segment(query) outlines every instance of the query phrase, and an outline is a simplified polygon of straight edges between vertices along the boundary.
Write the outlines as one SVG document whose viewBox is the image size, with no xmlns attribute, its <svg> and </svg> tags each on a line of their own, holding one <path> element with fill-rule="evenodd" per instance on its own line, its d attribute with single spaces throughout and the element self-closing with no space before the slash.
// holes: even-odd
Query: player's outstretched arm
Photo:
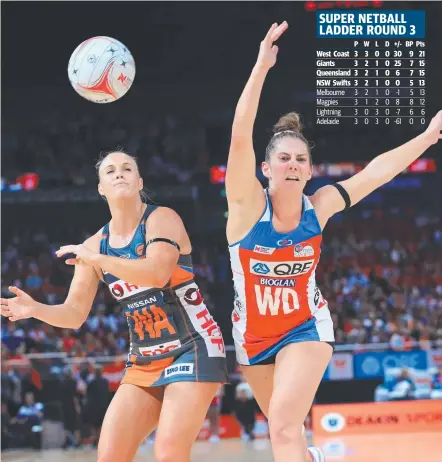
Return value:
<svg viewBox="0 0 442 462">
<path fill-rule="evenodd" d="M 226 191 L 228 203 L 238 203 L 253 197 L 254 193 L 262 189 L 256 177 L 256 159 L 253 146 L 253 129 L 263 85 L 268 72 L 276 63 L 278 48 L 274 43 L 288 27 L 287 21 L 279 25 L 274 23 L 261 43 L 258 58 L 237 105 L 232 128 L 231 142 L 226 173 Z"/>
<path fill-rule="evenodd" d="M 354 205 L 367 196 L 376 189 L 390 181 L 424 153 L 430 146 L 437 143 L 442 137 L 442 109 L 433 117 L 426 131 L 404 144 L 394 149 L 380 155 L 375 158 L 360 172 L 348 179 L 341 182 L 340 183 L 348 193 L 351 205 Z M 342 196 L 334 186 L 328 185 L 318 190 L 312 197 L 312 201 L 322 226 L 334 214 L 344 209 L 345 202 Z"/>
<path fill-rule="evenodd" d="M 59 258 L 67 254 L 73 254 L 77 257 L 66 260 L 66 264 L 78 265 L 82 263 L 100 268 L 102 272 L 107 272 L 131 284 L 143 287 L 151 287 L 160 288 L 165 286 L 170 279 L 178 261 L 180 250 L 173 245 L 164 241 L 164 239 L 174 242 L 187 254 L 188 240 L 187 233 L 181 219 L 177 213 L 171 209 L 165 207 L 161 207 L 150 214 L 147 240 L 158 238 L 163 240 L 154 242 L 147 247 L 145 258 L 129 259 L 100 254 L 99 252 L 94 252 L 82 245 L 70 245 L 61 247 L 56 253 Z"/>
<path fill-rule="evenodd" d="M 68 295 L 64 303 L 59 305 L 50 305 L 39 303 L 24 291 L 14 286 L 8 289 L 16 296 L 13 298 L 1 298 L 1 314 L 12 321 L 16 321 L 33 317 L 56 327 L 69 328 L 79 328 L 85 321 L 89 313 L 97 291 L 99 279 L 96 271 L 93 266 L 82 263 L 75 266 L 75 271 L 73 279 L 71 283 Z M 95 247 L 89 242 L 97 237 L 93 236 L 82 245 Z"/>
</svg>

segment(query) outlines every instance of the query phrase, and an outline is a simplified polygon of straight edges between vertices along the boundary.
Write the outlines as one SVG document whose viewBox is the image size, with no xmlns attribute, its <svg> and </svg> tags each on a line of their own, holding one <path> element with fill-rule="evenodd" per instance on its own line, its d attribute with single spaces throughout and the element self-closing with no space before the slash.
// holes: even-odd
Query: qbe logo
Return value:
<svg viewBox="0 0 442 462">
<path fill-rule="evenodd" d="M 250 261 L 250 273 L 257 275 L 263 275 L 271 277 L 275 277 L 296 276 L 305 274 L 311 271 L 315 260 L 313 259 L 297 261 L 271 262 L 264 262 L 252 259 Z"/>
<path fill-rule="evenodd" d="M 269 267 L 265 264 L 259 262 L 254 265 L 253 265 L 252 269 L 255 274 L 260 274 L 265 275 L 269 273 L 270 271 Z"/>
<path fill-rule="evenodd" d="M 344 428 L 346 423 L 345 418 L 341 414 L 337 413 L 327 413 L 322 417 L 321 421 L 321 425 L 324 430 L 328 432 L 335 433 L 340 431 Z"/>
</svg>

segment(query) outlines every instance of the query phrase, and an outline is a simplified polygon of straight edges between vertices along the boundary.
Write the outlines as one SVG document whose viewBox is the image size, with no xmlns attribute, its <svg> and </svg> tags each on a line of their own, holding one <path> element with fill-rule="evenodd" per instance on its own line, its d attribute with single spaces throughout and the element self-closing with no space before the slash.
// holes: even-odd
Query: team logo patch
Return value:
<svg viewBox="0 0 442 462">
<path fill-rule="evenodd" d="M 144 287 L 130 284 L 122 280 L 118 280 L 109 284 L 109 288 L 112 294 L 117 300 L 121 300 L 151 289 L 151 287 Z"/>
<path fill-rule="evenodd" d="M 188 289 L 184 295 L 184 300 L 190 305 L 197 306 L 202 304 L 203 303 L 203 299 L 198 289 L 193 287 Z"/>
<path fill-rule="evenodd" d="M 254 250 L 254 252 L 267 255 L 271 255 L 277 249 L 275 248 L 268 247 L 257 245 L 255 245 Z"/>
<path fill-rule="evenodd" d="M 314 250 L 312 246 L 307 244 L 308 245 L 303 246 L 302 244 L 296 244 L 294 247 L 294 256 L 297 257 L 306 257 L 313 256 L 314 254 Z"/>
<path fill-rule="evenodd" d="M 289 239 L 282 239 L 276 242 L 279 247 L 285 247 L 289 246 L 293 244 L 293 241 Z"/>
</svg>

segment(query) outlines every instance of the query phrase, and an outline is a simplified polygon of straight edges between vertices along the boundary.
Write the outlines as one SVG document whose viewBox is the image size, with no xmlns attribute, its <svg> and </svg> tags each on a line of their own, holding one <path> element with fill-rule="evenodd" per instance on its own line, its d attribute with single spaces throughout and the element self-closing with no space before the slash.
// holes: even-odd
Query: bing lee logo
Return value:
<svg viewBox="0 0 442 462">
<path fill-rule="evenodd" d="M 266 264 L 262 263 L 257 263 L 252 267 L 255 272 L 255 273 L 260 274 L 264 274 L 264 275 L 270 272 L 270 270 L 268 266 Z"/>
</svg>

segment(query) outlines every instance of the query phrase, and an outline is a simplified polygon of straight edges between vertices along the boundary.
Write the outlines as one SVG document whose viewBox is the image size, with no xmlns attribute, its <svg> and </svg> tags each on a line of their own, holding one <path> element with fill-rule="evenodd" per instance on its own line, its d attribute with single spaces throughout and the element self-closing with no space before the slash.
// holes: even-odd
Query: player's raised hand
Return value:
<svg viewBox="0 0 442 462">
<path fill-rule="evenodd" d="M 15 321 L 32 317 L 33 309 L 35 307 L 36 301 L 29 295 L 20 289 L 14 286 L 12 286 L 8 289 L 17 296 L 9 299 L 3 298 L 0 299 L 1 307 L 1 315 L 5 317 L 9 318 L 10 321 Z"/>
<path fill-rule="evenodd" d="M 260 45 L 260 49 L 257 61 L 257 66 L 261 68 L 269 69 L 275 65 L 278 51 L 278 47 L 274 44 L 284 32 L 288 27 L 288 23 L 285 21 L 280 24 L 274 23 L 270 28 L 267 34 L 263 40 Z"/>
<path fill-rule="evenodd" d="M 69 254 L 74 254 L 76 258 L 68 258 L 64 263 L 71 265 L 81 265 L 79 264 L 93 265 L 97 256 L 97 254 L 89 249 L 83 244 L 78 245 L 69 245 L 63 246 L 55 252 L 57 257 L 59 258 Z"/>
<path fill-rule="evenodd" d="M 440 110 L 432 119 L 429 125 L 424 133 L 431 145 L 432 144 L 436 144 L 440 138 L 441 140 L 442 138 L 442 110 Z"/>
</svg>

